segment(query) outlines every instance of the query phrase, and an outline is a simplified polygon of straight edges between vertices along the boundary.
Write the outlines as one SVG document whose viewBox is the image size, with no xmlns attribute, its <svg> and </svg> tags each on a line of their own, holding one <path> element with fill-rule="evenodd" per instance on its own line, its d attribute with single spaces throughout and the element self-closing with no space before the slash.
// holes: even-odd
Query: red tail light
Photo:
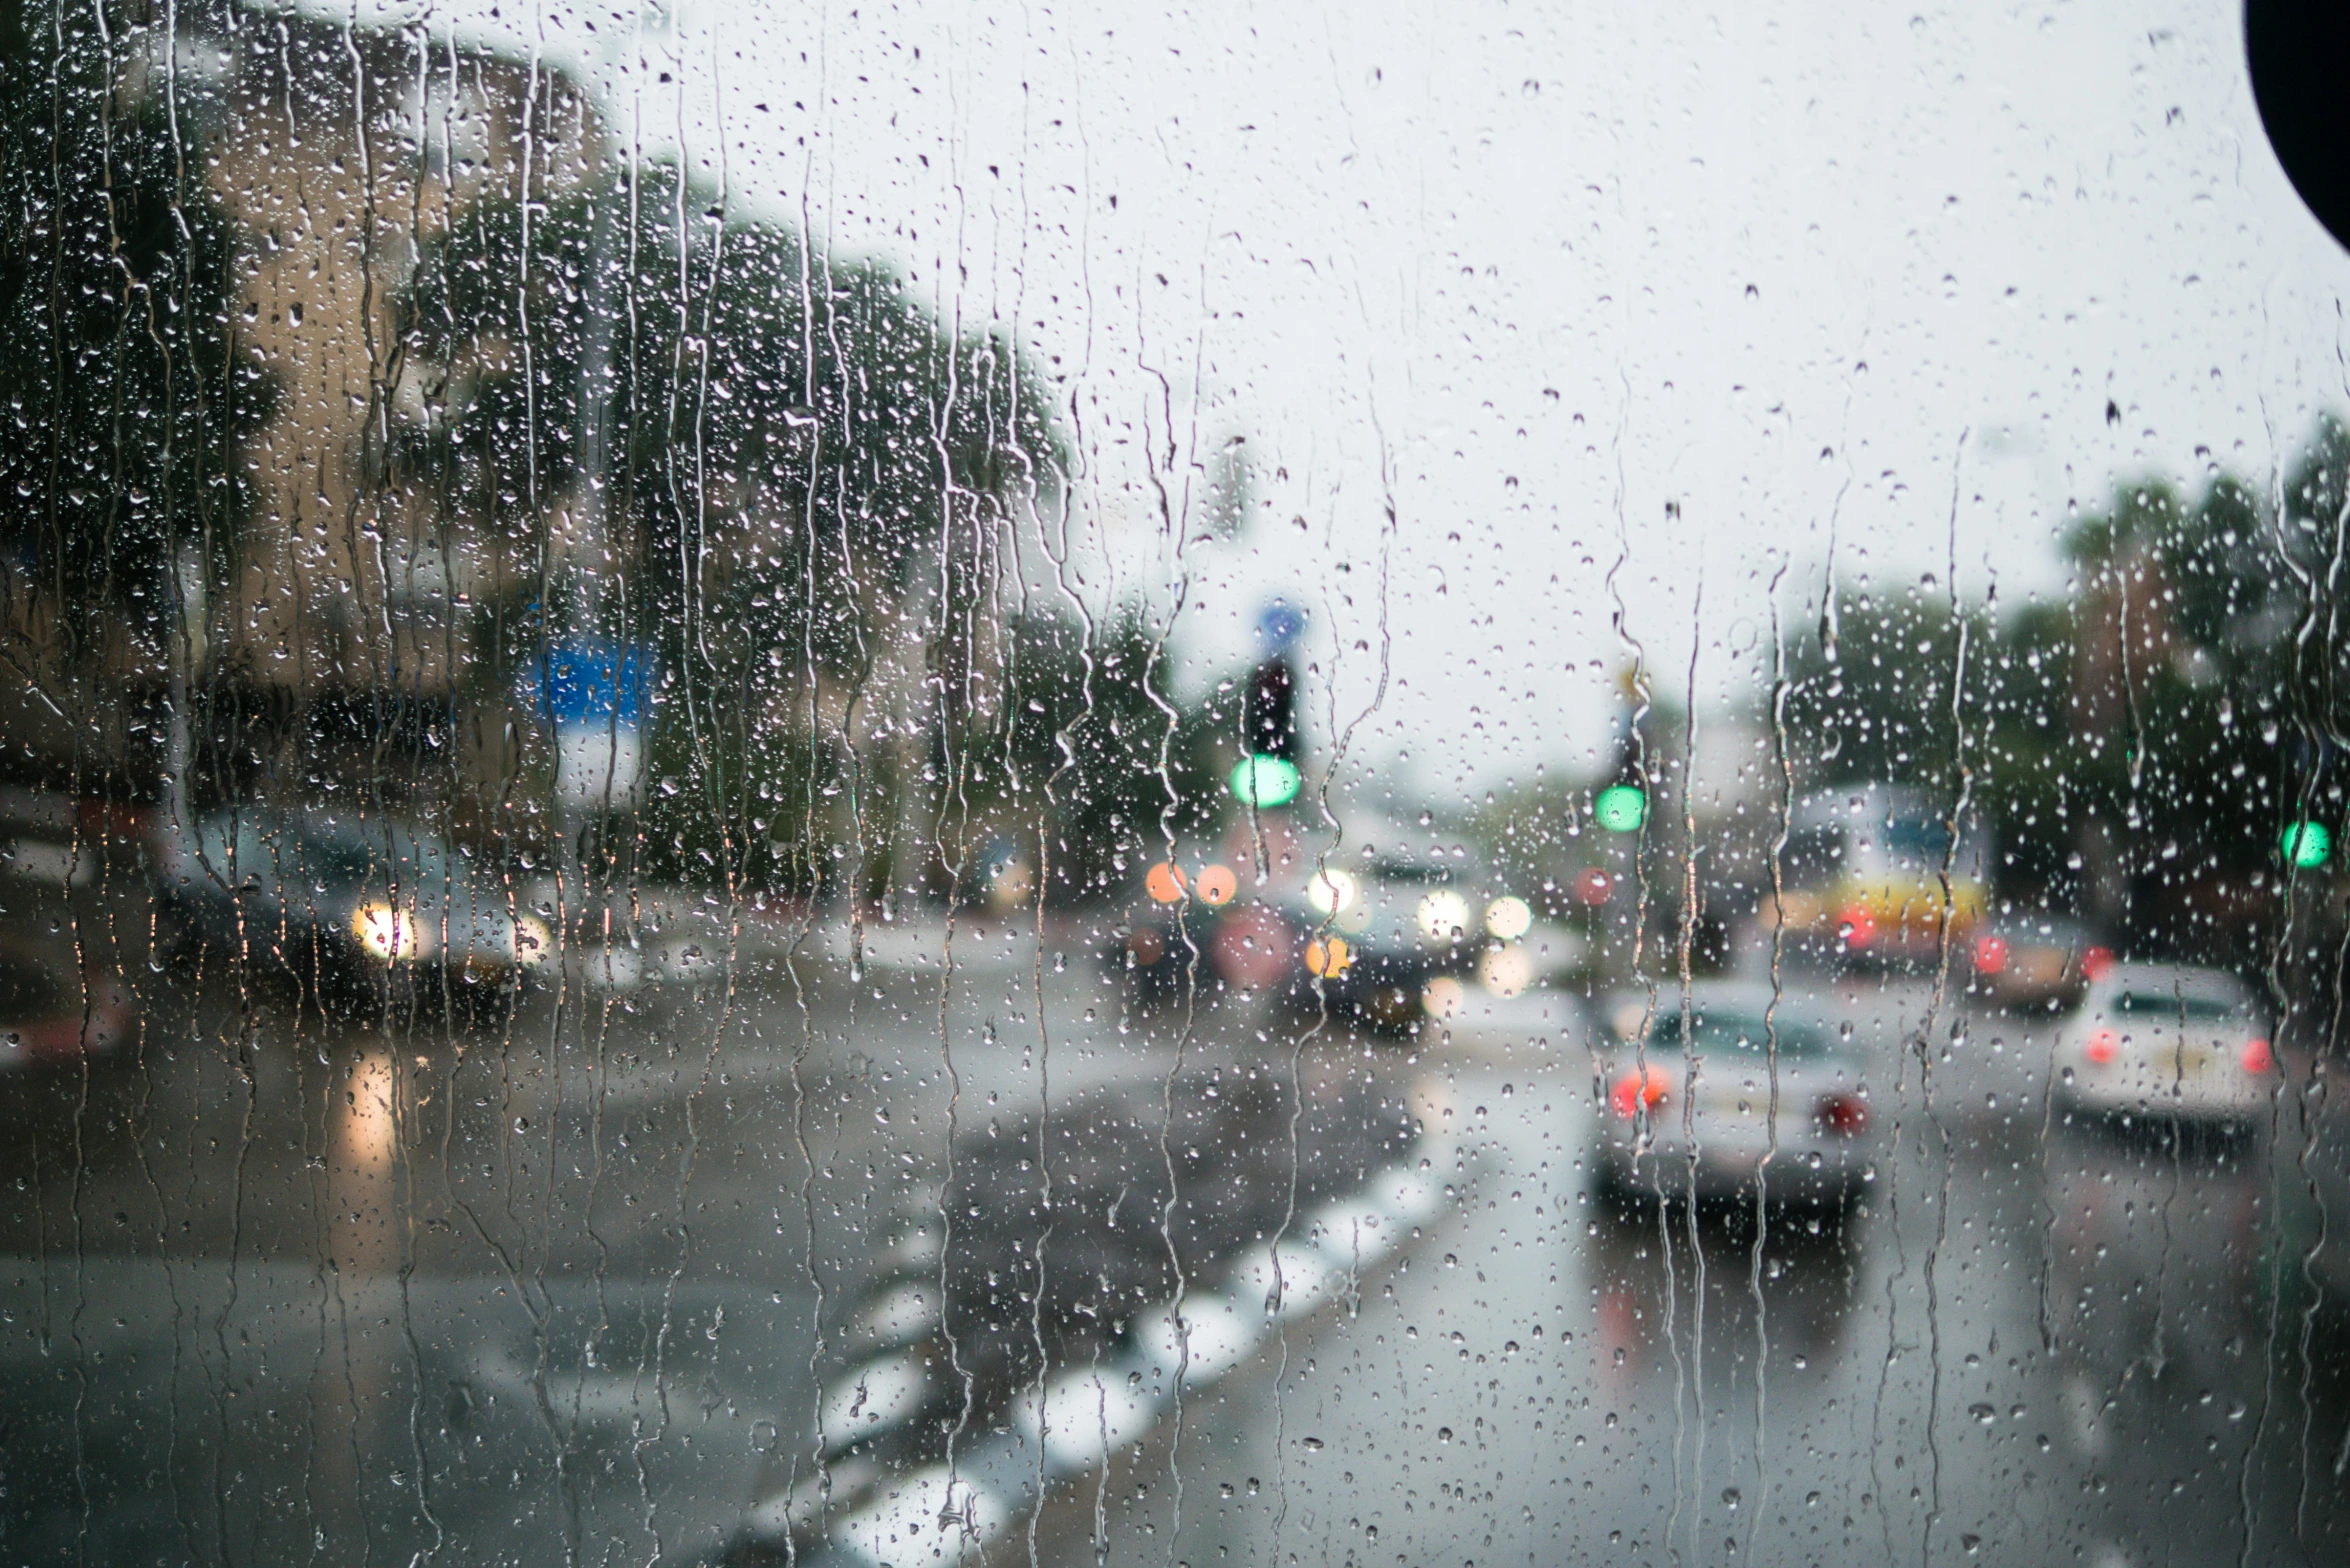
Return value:
<svg viewBox="0 0 2350 1568">
<path fill-rule="evenodd" d="M 2241 1049 L 2240 1062 L 2243 1070 L 2250 1074 L 2261 1075 L 2269 1072 L 2273 1065 L 2273 1053 L 2267 1039 L 2255 1037 L 2246 1041 Z"/>
<path fill-rule="evenodd" d="M 1995 936 L 1984 936 L 1975 943 L 1973 953 L 1974 968 L 1981 974 L 1995 975 L 2003 972 L 2007 966 L 2009 954 L 2008 945 L 2003 939 Z"/>
<path fill-rule="evenodd" d="M 2101 1065 L 2112 1063 L 2118 1053 L 2119 1038 L 2115 1031 L 2102 1027 L 2090 1035 L 2085 1046 L 2085 1053 L 2091 1062 Z"/>
<path fill-rule="evenodd" d="M 2091 946 L 2082 954 L 2081 971 L 2084 979 L 2094 982 L 2104 977 L 2113 967 L 2115 960 L 2111 951 L 2103 946 Z"/>
<path fill-rule="evenodd" d="M 1610 1097 L 1613 1110 L 1619 1118 L 1631 1120 L 1643 1105 L 1652 1110 L 1667 1099 L 1670 1079 L 1662 1069 L 1652 1066 L 1645 1069 L 1628 1072 L 1617 1079 L 1612 1088 Z"/>
<path fill-rule="evenodd" d="M 1865 906 L 1855 904 L 1844 909 L 1838 916 L 1838 933 L 1849 948 L 1857 950 L 1869 947 L 1876 933 L 1876 923 L 1872 914 Z"/>
<path fill-rule="evenodd" d="M 1869 1114 L 1866 1103 L 1854 1095 L 1835 1094 L 1821 1097 L 1814 1109 L 1814 1120 L 1824 1131 L 1847 1136 L 1861 1132 L 1868 1124 Z"/>
</svg>

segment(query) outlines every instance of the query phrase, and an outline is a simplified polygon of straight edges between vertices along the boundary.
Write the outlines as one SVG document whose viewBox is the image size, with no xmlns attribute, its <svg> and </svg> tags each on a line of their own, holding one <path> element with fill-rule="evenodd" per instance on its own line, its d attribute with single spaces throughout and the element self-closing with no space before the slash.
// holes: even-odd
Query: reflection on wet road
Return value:
<svg viewBox="0 0 2350 1568">
<path fill-rule="evenodd" d="M 2347 1418 L 2330 1333 L 2276 1238 L 2308 1223 L 2265 1139 L 2072 1125 L 2047 1099 L 2048 1029 L 1962 1008 L 1919 1056 L 1924 988 L 1876 984 L 1817 999 L 1868 1051 L 1871 1177 L 1851 1206 L 1775 1211 L 1760 1237 L 1743 1202 L 1657 1206 L 1602 1193 L 1591 1169 L 1596 1061 L 1582 1004 L 1537 992 L 1402 1043 L 1301 1026 L 1240 997 L 1136 1014 L 1091 966 L 995 941 L 941 1016 L 935 972 L 757 960 L 714 982 L 542 995 L 501 1026 L 373 1033 L 182 979 L 147 987 L 144 1048 L 92 1070 L 8 1080 L 12 1185 L 0 1334 L 12 1395 L 8 1539 L 22 1560 L 925 1561 L 963 1549 L 1056 1561 L 1771 1561 L 2209 1562 L 2256 1549 L 2268 1561 L 2337 1560 L 2346 1528 L 2330 1477 Z"/>
<path fill-rule="evenodd" d="M 1703 1208 L 1692 1247 L 1686 1211 L 1622 1206 L 1595 1196 L 1580 1157 L 1590 1138 L 1591 1078 L 1580 1059 L 1465 1042 L 1448 1067 L 1462 1122 L 1457 1216 L 1346 1315 L 1286 1336 L 1258 1377 L 1233 1378 L 1195 1412 L 1184 1442 L 1181 1559 L 1448 1562 L 2167 1562 L 2341 1560 L 2346 1521 L 2329 1474 L 2346 1419 L 2338 1363 L 2300 1375 L 2301 1293 L 2279 1302 L 2277 1256 L 2264 1219 L 2274 1173 L 2264 1143 L 2068 1125 L 2045 1106 L 2046 1032 L 1994 1014 L 1966 1016 L 1929 1065 L 1885 1051 L 1872 1089 L 1890 1149 L 1864 1200 L 1849 1211 L 1774 1215 L 1759 1251 L 1744 1207 Z M 1164 1451 L 1139 1459 L 1106 1491 L 1108 1533 L 1126 1543 L 1175 1528 L 1174 1477 Z M 1916 1024 L 1925 996 L 1897 990 L 1852 998 L 1893 1047 Z"/>
</svg>

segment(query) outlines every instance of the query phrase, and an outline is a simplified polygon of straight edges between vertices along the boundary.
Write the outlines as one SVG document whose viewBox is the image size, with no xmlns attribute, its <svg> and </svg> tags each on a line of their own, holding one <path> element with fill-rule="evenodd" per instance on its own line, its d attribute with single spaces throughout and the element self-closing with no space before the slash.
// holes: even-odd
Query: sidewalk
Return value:
<svg viewBox="0 0 2350 1568">
<path fill-rule="evenodd" d="M 939 973 L 950 959 L 959 974 L 994 976 L 1031 970 L 1038 958 L 1035 912 L 959 911 L 950 919 L 945 909 L 927 906 L 892 921 L 870 911 L 853 923 L 847 910 L 739 904 L 730 910 L 718 892 L 672 886 L 619 889 L 585 898 L 547 877 L 519 889 L 527 908 L 552 923 L 560 916 L 571 931 L 569 950 L 587 982 L 623 988 L 642 984 L 690 982 L 716 971 L 731 955 L 737 963 L 791 958 L 844 970 L 857 961 L 866 972 Z M 1107 911 L 1054 912 L 1045 916 L 1047 966 L 1057 954 L 1071 964 L 1090 960 L 1112 918 Z"/>
</svg>

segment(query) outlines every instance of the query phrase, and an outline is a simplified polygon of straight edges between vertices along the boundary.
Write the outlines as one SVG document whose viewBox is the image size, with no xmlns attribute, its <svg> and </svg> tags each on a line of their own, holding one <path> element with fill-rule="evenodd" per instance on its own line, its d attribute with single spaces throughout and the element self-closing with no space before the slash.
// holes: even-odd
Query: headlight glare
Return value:
<svg viewBox="0 0 2350 1568">
<path fill-rule="evenodd" d="M 402 911 L 385 902 L 371 902 L 360 907 L 353 916 L 352 931 L 370 954 L 386 962 L 410 961 L 416 958 L 422 950 L 423 934 L 413 911 Z"/>
<path fill-rule="evenodd" d="M 1310 875 L 1307 887 L 1307 901 L 1319 914 L 1330 915 L 1346 910 L 1354 903 L 1359 891 L 1359 886 L 1354 876 L 1344 870 L 1336 868 L 1320 868 Z"/>
<path fill-rule="evenodd" d="M 1458 941 L 1467 931 L 1470 917 L 1467 901 L 1457 891 L 1439 890 L 1428 894 L 1420 901 L 1417 912 L 1418 925 L 1423 937 L 1432 942 Z"/>
<path fill-rule="evenodd" d="M 551 937 L 547 926 L 535 916 L 524 914 L 516 917 L 514 923 L 514 955 L 517 963 L 526 968 L 535 968 L 546 962 L 551 953 Z"/>
</svg>

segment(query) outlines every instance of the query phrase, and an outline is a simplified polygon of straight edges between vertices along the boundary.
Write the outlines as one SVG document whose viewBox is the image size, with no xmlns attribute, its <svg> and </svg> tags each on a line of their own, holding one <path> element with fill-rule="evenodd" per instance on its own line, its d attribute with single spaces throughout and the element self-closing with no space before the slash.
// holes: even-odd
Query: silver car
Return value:
<svg viewBox="0 0 2350 1568">
<path fill-rule="evenodd" d="M 1594 1165 L 1601 1183 L 1623 1194 L 1706 1199 L 1754 1194 L 1758 1181 L 1770 1201 L 1838 1202 L 1868 1178 L 1872 1119 L 1863 1053 L 1789 999 L 1772 1011 L 1773 992 L 1763 986 L 1701 985 L 1691 988 L 1685 1010 L 1677 990 L 1661 995 L 1652 1013 L 1644 1003 L 1617 1009 L 1615 1041 L 1604 1061 Z M 1694 1049 L 1684 1051 L 1684 1017 Z M 1776 1117 L 1772 1116 L 1775 1053 Z"/>
<path fill-rule="evenodd" d="M 250 808 L 212 812 L 187 829 L 164 832 L 158 890 L 161 913 L 179 939 L 247 952 L 262 969 L 279 971 L 305 987 L 331 988 L 353 999 L 426 1003 L 512 997 L 551 956 L 550 932 L 536 916 L 514 909 L 498 872 L 447 841 L 403 824 L 339 822 L 319 813 Z"/>
</svg>

